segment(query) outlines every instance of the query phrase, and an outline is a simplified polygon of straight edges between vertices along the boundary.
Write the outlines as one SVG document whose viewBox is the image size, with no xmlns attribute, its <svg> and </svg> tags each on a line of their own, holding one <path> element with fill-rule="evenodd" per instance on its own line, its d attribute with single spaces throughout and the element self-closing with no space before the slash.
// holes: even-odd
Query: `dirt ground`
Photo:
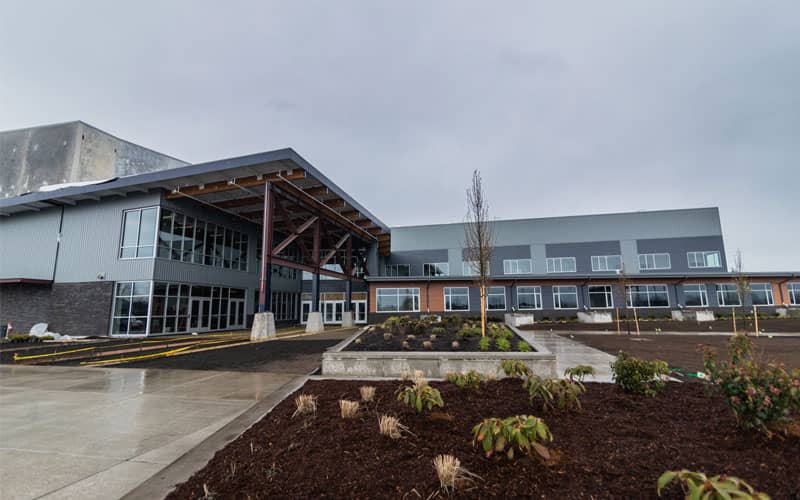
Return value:
<svg viewBox="0 0 800 500">
<path fill-rule="evenodd" d="M 733 416 L 720 396 L 707 397 L 703 385 L 671 383 L 655 398 L 623 394 L 612 384 L 588 383 L 581 413 L 545 413 L 539 404 L 531 405 L 518 379 L 484 383 L 478 391 L 462 390 L 449 383 L 431 383 L 442 392 L 445 405 L 441 412 L 419 414 L 395 400 L 399 382 L 371 382 L 377 389 L 375 402 L 363 403 L 359 418 L 344 421 L 339 415 L 339 399 L 358 399 L 360 381 L 310 381 L 299 392 L 319 396 L 316 416 L 292 418 L 294 394 L 223 450 L 168 497 L 172 499 L 229 498 L 371 498 L 411 499 L 443 498 L 431 460 L 438 454 L 451 454 L 461 460 L 462 466 L 479 477 L 474 482 L 461 484 L 455 498 L 656 499 L 656 480 L 666 470 L 686 468 L 714 474 L 725 473 L 741 477 L 776 499 L 800 498 L 800 484 L 796 479 L 800 464 L 800 437 L 769 438 L 737 430 Z M 486 417 L 506 417 L 524 414 L 542 416 L 553 435 L 550 461 L 524 456 L 512 461 L 495 457 L 486 458 L 482 449 L 472 446 L 472 428 Z M 379 434 L 377 421 L 380 414 L 396 415 L 411 431 L 397 441 Z M 684 498 L 677 484 L 666 489 L 663 499 Z"/>
<path fill-rule="evenodd" d="M 563 333 L 562 335 L 613 355 L 622 350 L 635 356 L 647 359 L 660 359 L 668 362 L 670 366 L 695 371 L 702 370 L 702 346 L 707 345 L 716 348 L 720 355 L 726 354 L 730 336 L 720 335 L 644 335 L 638 336 L 632 335 Z M 782 337 L 776 336 L 769 338 L 765 336 L 751 337 L 754 342 L 754 352 L 762 361 L 782 363 L 789 369 L 800 368 L 800 337 Z"/>
</svg>

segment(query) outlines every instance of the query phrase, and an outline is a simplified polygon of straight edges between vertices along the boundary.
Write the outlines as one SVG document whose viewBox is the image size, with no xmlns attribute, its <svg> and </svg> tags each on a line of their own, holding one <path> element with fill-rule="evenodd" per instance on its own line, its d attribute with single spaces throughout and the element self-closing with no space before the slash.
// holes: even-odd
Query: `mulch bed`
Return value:
<svg viewBox="0 0 800 500">
<path fill-rule="evenodd" d="M 710 332 L 733 333 L 732 319 L 718 320 L 711 322 L 657 320 L 644 320 L 640 318 L 639 325 L 641 332 L 654 332 L 658 330 L 666 332 Z M 600 331 L 617 332 L 616 323 L 595 324 L 581 323 L 576 321 L 568 322 L 553 321 L 545 322 L 538 321 L 533 325 L 527 325 L 520 328 L 525 330 L 564 331 Z M 800 333 L 800 319 L 796 318 L 776 319 L 771 318 L 767 319 L 759 319 L 759 330 L 769 333 Z M 755 331 L 753 319 L 742 321 L 737 312 L 737 329 L 751 332 Z M 623 333 L 627 333 L 628 328 L 635 333 L 636 327 L 631 313 L 627 327 L 623 316 L 620 325 Z"/>
<path fill-rule="evenodd" d="M 453 331 L 448 330 L 443 334 L 437 335 L 436 340 L 431 341 L 431 349 L 423 347 L 423 341 L 430 341 L 430 330 L 427 334 L 413 335 L 411 339 L 407 335 L 395 333 L 389 341 L 384 339 L 384 329 L 379 326 L 374 326 L 358 337 L 362 340 L 360 344 L 352 342 L 346 347 L 346 351 L 430 351 L 466 352 L 479 351 L 480 334 L 467 337 L 460 337 Z M 525 340 L 508 330 L 512 335 L 509 340 L 511 345 L 510 352 L 518 351 L 517 342 Z M 487 352 L 501 352 L 496 346 L 492 338 Z M 453 341 L 458 341 L 459 345 L 458 349 L 454 349 L 452 345 Z M 410 343 L 408 348 L 403 347 L 403 341 Z M 531 347 L 531 352 L 536 351 Z"/>
<path fill-rule="evenodd" d="M 464 467 L 482 478 L 456 492 L 459 498 L 656 498 L 656 480 L 664 470 L 686 468 L 712 474 L 725 473 L 741 477 L 776 499 L 800 499 L 800 437 L 767 437 L 738 430 L 732 415 L 720 397 L 708 398 L 702 385 L 670 383 L 655 399 L 624 394 L 611 384 L 588 383 L 582 412 L 547 414 L 539 406 L 531 406 L 519 380 L 507 379 L 484 384 L 478 392 L 464 391 L 449 383 L 431 383 L 441 390 L 445 405 L 443 413 L 418 415 L 393 397 L 400 382 L 370 382 L 378 388 L 376 398 L 355 421 L 340 419 L 338 399 L 358 399 L 358 388 L 364 381 L 310 381 L 301 392 L 319 396 L 319 410 L 314 418 L 292 417 L 294 394 L 218 454 L 207 465 L 169 495 L 172 499 L 203 498 L 205 485 L 218 498 L 427 498 L 439 490 L 432 460 L 437 454 L 450 453 L 460 459 Z M 484 457 L 481 449 L 471 447 L 471 428 L 485 417 L 510 417 L 521 413 L 543 416 L 555 438 L 550 448 L 554 458 L 548 463 L 527 456 L 512 462 Z M 377 419 L 381 413 L 396 415 L 414 433 L 395 442 L 378 434 Z M 682 499 L 680 488 L 673 484 L 663 498 Z"/>
</svg>

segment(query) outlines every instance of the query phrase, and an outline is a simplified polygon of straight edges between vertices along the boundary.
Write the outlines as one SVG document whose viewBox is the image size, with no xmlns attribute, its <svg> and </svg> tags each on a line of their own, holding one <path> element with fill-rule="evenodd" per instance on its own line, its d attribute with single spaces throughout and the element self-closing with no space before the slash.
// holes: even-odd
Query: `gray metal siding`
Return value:
<svg viewBox="0 0 800 500">
<path fill-rule="evenodd" d="M 619 241 L 596 241 L 598 242 L 564 243 L 550 244 L 546 245 L 546 257 L 576 257 L 576 273 L 592 273 L 591 260 L 591 256 L 614 255 L 621 255 L 621 247 Z"/>
<path fill-rule="evenodd" d="M 680 273 L 688 272 L 723 271 L 727 270 L 723 238 L 719 236 L 705 236 L 707 237 L 640 239 L 636 241 L 638 254 L 659 253 L 670 253 L 671 271 Z M 696 251 L 715 251 L 720 251 L 721 267 L 717 268 L 689 269 L 687 252 Z M 650 271 L 644 270 L 641 273 L 664 272 L 663 270 Z M 635 270 L 639 271 L 637 259 Z"/>
<path fill-rule="evenodd" d="M 61 209 L 54 208 L 37 212 L 16 215 L 11 217 L 0 217 L 0 278 L 24 278 L 52 280 L 56 254 Z"/>
<path fill-rule="evenodd" d="M 428 263 L 437 263 L 448 262 L 448 249 L 437 249 L 435 250 L 426 250 L 412 251 L 392 252 L 390 256 L 382 260 L 382 264 L 378 274 L 381 276 L 385 275 L 384 265 L 391 264 L 408 264 L 410 267 L 410 274 L 413 276 L 421 276 L 423 273 L 423 264 Z M 450 273 L 455 274 L 451 266 Z"/>
</svg>

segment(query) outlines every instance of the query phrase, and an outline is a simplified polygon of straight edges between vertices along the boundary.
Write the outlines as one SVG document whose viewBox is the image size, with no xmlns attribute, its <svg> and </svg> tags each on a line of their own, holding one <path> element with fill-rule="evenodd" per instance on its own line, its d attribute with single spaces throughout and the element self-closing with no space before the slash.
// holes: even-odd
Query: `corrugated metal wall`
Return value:
<svg viewBox="0 0 800 500">
<path fill-rule="evenodd" d="M 53 276 L 61 208 L 54 208 L 42 211 L 20 214 L 8 217 L 0 217 L 0 278 L 25 278 L 51 280 Z"/>
</svg>

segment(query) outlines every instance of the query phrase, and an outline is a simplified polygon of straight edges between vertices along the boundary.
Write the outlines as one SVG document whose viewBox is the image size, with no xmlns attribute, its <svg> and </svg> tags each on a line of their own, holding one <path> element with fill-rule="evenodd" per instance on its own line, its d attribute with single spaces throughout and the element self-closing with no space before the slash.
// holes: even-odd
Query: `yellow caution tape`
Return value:
<svg viewBox="0 0 800 500">
<path fill-rule="evenodd" d="M 209 345 L 227 342 L 225 339 L 220 341 L 217 341 L 198 343 L 172 350 L 144 355 L 121 358 L 113 358 L 104 360 L 90 361 L 86 361 L 79 363 L 82 365 L 99 365 L 106 364 L 121 363 L 138 360 L 151 359 L 161 357 L 167 357 L 176 353 L 182 352 L 197 346 L 204 345 Z"/>
<path fill-rule="evenodd" d="M 63 351 L 53 353 L 34 355 L 20 356 L 15 351 L 14 356 L 14 360 L 25 360 L 56 356 L 60 355 L 73 353 L 86 351 L 96 349 L 96 347 L 88 347 L 86 348 L 77 349 L 73 350 Z"/>
</svg>

